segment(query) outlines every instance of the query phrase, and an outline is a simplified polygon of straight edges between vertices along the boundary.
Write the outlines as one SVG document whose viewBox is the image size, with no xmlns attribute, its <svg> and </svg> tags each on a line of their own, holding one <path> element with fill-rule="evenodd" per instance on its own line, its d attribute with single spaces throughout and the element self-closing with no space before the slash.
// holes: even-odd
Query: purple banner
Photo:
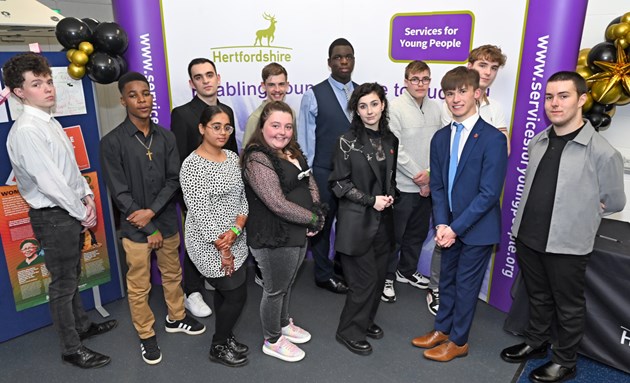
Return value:
<svg viewBox="0 0 630 383">
<path fill-rule="evenodd" d="M 547 79 L 557 71 L 575 69 L 588 0 L 529 0 L 528 10 L 523 41 L 522 52 L 511 134 L 511 149 L 502 205 L 502 238 L 494 258 L 489 300 L 490 304 L 504 311 L 509 310 L 512 300 L 510 294 L 511 287 L 517 271 L 514 237 L 511 228 L 523 192 L 525 171 L 528 164 L 527 146 L 532 137 L 546 128 L 548 124 L 544 109 L 544 96 Z"/>
<path fill-rule="evenodd" d="M 462 63 L 467 60 L 471 48 L 472 36 L 472 29 L 474 18 L 472 13 L 463 11 L 449 13 L 427 13 L 399 14 L 392 17 L 391 26 L 390 57 L 392 61 L 404 61 L 421 60 L 433 62 L 449 62 Z"/>
<path fill-rule="evenodd" d="M 147 76 L 154 99 L 153 111 L 151 115 L 152 121 L 170 130 L 170 100 L 162 24 L 160 0 L 112 0 L 114 15 L 115 19 L 128 34 L 129 46 L 124 56 L 128 63 L 129 70 L 139 72 Z"/>
</svg>

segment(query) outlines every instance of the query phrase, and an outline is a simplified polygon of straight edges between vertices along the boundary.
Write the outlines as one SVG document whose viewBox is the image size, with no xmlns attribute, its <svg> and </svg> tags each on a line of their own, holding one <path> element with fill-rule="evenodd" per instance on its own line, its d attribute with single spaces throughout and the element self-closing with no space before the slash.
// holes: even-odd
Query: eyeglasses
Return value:
<svg viewBox="0 0 630 383">
<path fill-rule="evenodd" d="M 335 61 L 339 62 L 343 59 L 345 59 L 348 61 L 353 61 L 355 58 L 356 57 L 352 54 L 348 54 L 346 55 L 336 55 L 331 57 L 332 60 Z"/>
<path fill-rule="evenodd" d="M 234 127 L 230 125 L 226 125 L 222 126 L 223 125 L 216 123 L 218 124 L 213 124 L 205 127 L 211 128 L 215 133 L 221 133 L 222 129 L 225 133 L 230 134 L 234 131 Z"/>
<path fill-rule="evenodd" d="M 411 79 L 407 79 L 410 83 L 414 85 L 419 85 L 421 82 L 423 85 L 427 85 L 430 84 L 431 80 L 431 78 L 429 77 L 417 78 L 419 77 L 412 77 Z"/>
</svg>

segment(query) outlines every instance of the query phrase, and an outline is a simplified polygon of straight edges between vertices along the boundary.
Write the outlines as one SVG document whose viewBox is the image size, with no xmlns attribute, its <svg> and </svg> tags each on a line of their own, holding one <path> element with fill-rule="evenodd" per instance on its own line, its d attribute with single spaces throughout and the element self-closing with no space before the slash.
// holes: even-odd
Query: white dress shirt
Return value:
<svg viewBox="0 0 630 383">
<path fill-rule="evenodd" d="M 479 118 L 479 114 L 475 113 L 475 114 L 471 116 L 465 120 L 461 122 L 464 126 L 460 136 L 459 144 L 458 149 L 458 161 L 461 156 L 463 149 L 470 134 L 474 126 Z M 452 146 L 456 132 L 456 128 L 453 121 L 451 124 L 451 132 L 450 149 L 452 152 Z"/>
<path fill-rule="evenodd" d="M 59 207 L 69 212 L 71 216 L 82 222 L 87 216 L 87 210 L 81 200 L 85 196 L 93 194 L 77 166 L 73 147 L 68 137 L 57 120 L 53 118 L 50 114 L 25 104 L 23 113 L 12 126 L 7 139 L 7 148 L 9 156 L 17 181 L 18 190 L 31 208 L 37 209 L 52 207 Z"/>
</svg>

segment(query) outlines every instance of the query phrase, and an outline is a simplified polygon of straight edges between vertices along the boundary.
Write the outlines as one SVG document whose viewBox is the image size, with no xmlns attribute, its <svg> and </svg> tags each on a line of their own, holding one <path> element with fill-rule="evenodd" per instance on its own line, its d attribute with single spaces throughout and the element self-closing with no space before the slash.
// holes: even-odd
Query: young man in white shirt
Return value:
<svg viewBox="0 0 630 383">
<path fill-rule="evenodd" d="M 81 340 L 109 331 L 118 325 L 115 319 L 98 324 L 91 322 L 83 308 L 78 288 L 81 266 L 80 233 L 97 224 L 96 208 L 92 191 L 77 166 L 72 144 L 59 123 L 50 113 L 56 102 L 56 93 L 49 64 L 43 56 L 35 53 L 16 54 L 3 65 L 3 76 L 5 84 L 24 106 L 23 112 L 13 125 L 7 139 L 7 150 L 17 181 L 18 189 L 30 207 L 29 215 L 34 234 L 45 251 L 45 265 L 50 273 L 49 296 L 51 314 L 54 327 L 60 337 L 63 361 L 82 368 L 96 368 L 110 363 L 110 357 L 93 351 L 82 345 Z"/>
</svg>

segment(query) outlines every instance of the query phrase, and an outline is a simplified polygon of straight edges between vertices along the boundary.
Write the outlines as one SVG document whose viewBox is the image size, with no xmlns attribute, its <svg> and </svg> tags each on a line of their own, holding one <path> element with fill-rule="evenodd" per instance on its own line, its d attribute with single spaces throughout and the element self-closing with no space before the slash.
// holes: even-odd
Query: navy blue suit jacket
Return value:
<svg viewBox="0 0 630 383">
<path fill-rule="evenodd" d="M 430 184 L 435 225 L 444 224 L 449 225 L 463 243 L 469 245 L 491 245 L 500 242 L 501 217 L 500 198 L 507 170 L 507 148 L 505 135 L 480 117 L 467 139 L 460 158 L 452 190 L 452 213 L 448 201 L 448 176 L 450 156 L 450 146 L 451 126 L 449 125 L 437 131 L 431 141 L 430 160 Z"/>
</svg>

